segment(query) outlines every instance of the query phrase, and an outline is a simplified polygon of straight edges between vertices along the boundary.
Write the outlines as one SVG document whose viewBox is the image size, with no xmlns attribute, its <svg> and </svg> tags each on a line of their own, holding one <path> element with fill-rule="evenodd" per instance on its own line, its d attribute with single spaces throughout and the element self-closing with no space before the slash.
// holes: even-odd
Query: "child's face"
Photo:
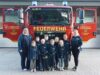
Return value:
<svg viewBox="0 0 100 75">
<path fill-rule="evenodd" d="M 34 41 L 32 41 L 32 46 L 35 47 L 36 46 L 36 42 Z"/>
<path fill-rule="evenodd" d="M 64 34 L 63 39 L 65 40 L 69 39 L 68 38 L 66 34 Z"/>
<path fill-rule="evenodd" d="M 41 39 L 41 44 L 45 44 L 45 39 Z"/>
<path fill-rule="evenodd" d="M 45 40 L 48 40 L 49 38 L 48 34 L 47 36 L 46 34 L 44 37 Z"/>
<path fill-rule="evenodd" d="M 55 42 L 59 42 L 59 37 L 55 37 Z"/>
<path fill-rule="evenodd" d="M 53 39 L 51 41 L 50 39 L 50 44 L 53 45 L 55 44 L 53 43 L 55 43 Z"/>
<path fill-rule="evenodd" d="M 60 46 L 64 46 L 64 44 L 63 40 L 60 40 L 59 43 Z"/>
<path fill-rule="evenodd" d="M 41 40 L 40 39 L 39 37 L 36 37 L 36 40 L 37 42 Z"/>
</svg>

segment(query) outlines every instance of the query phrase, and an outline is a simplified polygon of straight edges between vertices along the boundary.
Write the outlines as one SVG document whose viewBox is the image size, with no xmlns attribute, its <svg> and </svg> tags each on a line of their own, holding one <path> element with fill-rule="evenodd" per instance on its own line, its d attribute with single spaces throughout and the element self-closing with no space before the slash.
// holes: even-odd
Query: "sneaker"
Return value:
<svg viewBox="0 0 100 75">
<path fill-rule="evenodd" d="M 60 68 L 60 71 L 64 71 L 64 69 L 62 68 Z"/>
<path fill-rule="evenodd" d="M 23 71 L 27 71 L 26 67 L 25 69 L 24 67 Z"/>
<path fill-rule="evenodd" d="M 32 70 L 35 72 L 36 72 L 36 69 Z"/>
<path fill-rule="evenodd" d="M 64 71 L 63 67 L 61 70 L 62 71 Z"/>
<path fill-rule="evenodd" d="M 52 68 L 52 72 L 53 71 L 56 69 Z"/>
<path fill-rule="evenodd" d="M 77 69 L 76 65 L 75 67 L 72 68 L 73 71 L 76 71 Z"/>
<path fill-rule="evenodd" d="M 49 66 L 49 71 L 51 71 L 51 68 Z"/>
<path fill-rule="evenodd" d="M 63 68 L 66 70 L 68 70 L 68 67 Z"/>
<path fill-rule="evenodd" d="M 40 69 L 40 71 L 43 71 L 43 69 Z"/>
<path fill-rule="evenodd" d="M 31 72 L 33 72 L 33 69 L 31 69 Z"/>
</svg>

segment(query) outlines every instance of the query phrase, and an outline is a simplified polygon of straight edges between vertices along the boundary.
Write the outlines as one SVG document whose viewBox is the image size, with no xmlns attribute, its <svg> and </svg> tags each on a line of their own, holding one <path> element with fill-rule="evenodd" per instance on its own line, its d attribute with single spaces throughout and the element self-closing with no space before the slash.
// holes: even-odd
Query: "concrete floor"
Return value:
<svg viewBox="0 0 100 75">
<path fill-rule="evenodd" d="M 73 56 L 69 65 L 69 70 L 65 71 L 61 71 L 45 72 L 40 72 L 32 73 L 29 71 L 22 71 L 20 68 L 20 56 L 17 51 L 17 48 L 0 48 L 0 75 L 100 75 L 100 50 L 98 49 L 83 49 L 83 51 L 81 51 L 79 61 L 80 59 L 78 70 L 75 72 L 70 69 L 74 66 L 73 60 Z"/>
</svg>

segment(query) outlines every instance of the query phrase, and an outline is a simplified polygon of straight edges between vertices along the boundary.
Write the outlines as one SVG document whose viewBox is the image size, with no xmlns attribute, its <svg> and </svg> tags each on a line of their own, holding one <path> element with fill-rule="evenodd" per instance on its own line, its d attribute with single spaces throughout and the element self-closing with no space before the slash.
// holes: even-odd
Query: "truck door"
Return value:
<svg viewBox="0 0 100 75">
<path fill-rule="evenodd" d="M 85 9 L 80 8 L 76 10 L 76 27 L 77 25 L 81 38 L 82 36 L 83 41 L 87 41 L 91 39 L 96 37 L 96 32 L 97 18 L 97 13 L 96 9 L 91 9 L 83 8 Z"/>
<path fill-rule="evenodd" d="M 2 26 L 3 28 L 2 23 L 2 9 L 0 7 L 0 34 L 2 34 Z"/>
<path fill-rule="evenodd" d="M 2 12 L 3 18 L 3 34 L 4 32 L 3 37 L 4 37 L 9 39 L 13 41 L 17 41 L 18 37 L 19 36 L 21 32 L 21 28 L 19 22 L 19 10 L 17 9 L 10 8 L 8 9 L 3 9 L 3 14 Z"/>
</svg>

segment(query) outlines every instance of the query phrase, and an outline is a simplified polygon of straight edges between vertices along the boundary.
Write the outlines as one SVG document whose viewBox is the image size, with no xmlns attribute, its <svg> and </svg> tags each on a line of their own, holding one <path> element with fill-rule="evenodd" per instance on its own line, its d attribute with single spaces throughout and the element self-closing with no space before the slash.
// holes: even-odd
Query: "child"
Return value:
<svg viewBox="0 0 100 75">
<path fill-rule="evenodd" d="M 48 68 L 48 54 L 47 45 L 45 43 L 45 39 L 41 39 L 40 51 L 42 62 L 42 66 L 43 70 L 48 70 L 49 66 Z"/>
<path fill-rule="evenodd" d="M 40 53 L 40 43 L 41 45 L 40 41 L 40 37 L 38 35 L 36 38 L 37 50 L 38 56 L 37 54 L 36 66 L 37 70 L 41 70 L 42 65 Z"/>
<path fill-rule="evenodd" d="M 59 37 L 55 37 L 55 48 L 56 52 L 55 56 L 56 64 L 56 71 L 57 69 L 58 59 L 58 55 L 59 43 Z"/>
<path fill-rule="evenodd" d="M 36 42 L 37 46 L 40 45 L 40 37 L 38 35 L 36 38 Z"/>
<path fill-rule="evenodd" d="M 79 59 L 78 61 L 79 58 L 80 48 L 82 45 L 82 40 L 77 29 L 74 29 L 73 38 L 72 36 L 71 43 L 71 48 L 74 59 L 75 66 L 72 68 L 75 72 L 76 71 L 79 63 Z"/>
<path fill-rule="evenodd" d="M 46 34 L 44 35 L 45 43 L 48 49 L 49 43 L 49 36 Z"/>
<path fill-rule="evenodd" d="M 30 50 L 30 66 L 31 72 L 36 72 L 36 65 L 37 53 L 37 48 L 36 43 L 33 39 Z"/>
<path fill-rule="evenodd" d="M 49 37 L 46 33 L 44 36 L 44 37 L 46 44 L 49 44 Z"/>
<path fill-rule="evenodd" d="M 58 63 L 58 69 L 61 71 L 65 70 L 64 69 L 64 53 L 65 49 L 63 40 L 60 40 L 59 43 L 59 49 L 58 54 L 59 52 L 58 58 L 59 62 Z"/>
<path fill-rule="evenodd" d="M 64 61 L 65 65 L 64 69 L 66 69 L 67 71 L 68 67 L 68 59 L 69 59 L 71 55 L 70 44 L 68 40 L 68 38 L 66 34 L 64 34 L 63 37 L 64 42 L 65 52 Z"/>
<path fill-rule="evenodd" d="M 52 39 L 50 40 L 49 51 L 49 64 L 50 70 L 54 71 L 56 61 L 55 60 L 55 53 L 56 53 L 54 44 L 55 44 L 54 40 Z"/>
</svg>

